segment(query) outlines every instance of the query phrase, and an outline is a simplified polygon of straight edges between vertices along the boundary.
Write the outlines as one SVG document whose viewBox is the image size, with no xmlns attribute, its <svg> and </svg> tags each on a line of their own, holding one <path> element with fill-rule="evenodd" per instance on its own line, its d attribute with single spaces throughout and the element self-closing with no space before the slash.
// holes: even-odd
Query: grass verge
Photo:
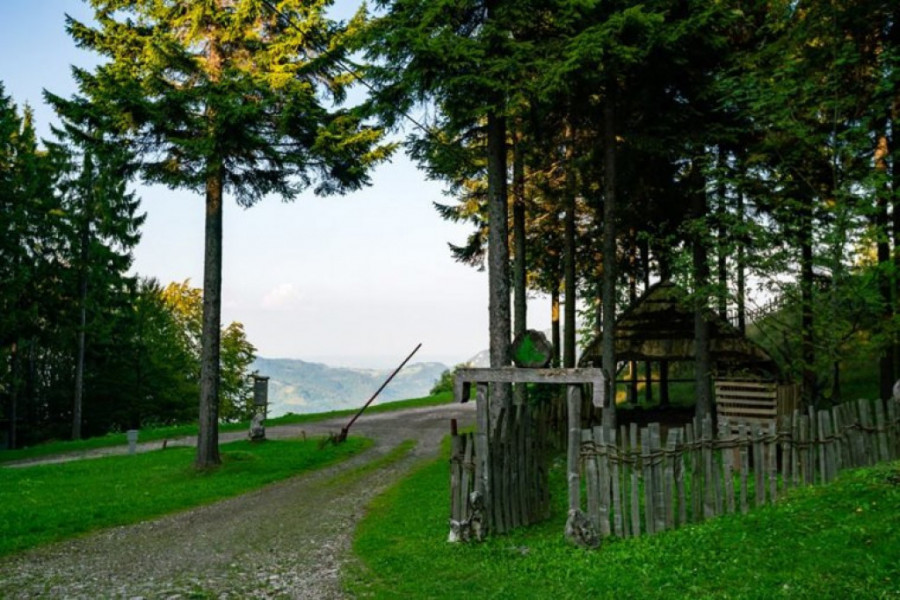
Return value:
<svg viewBox="0 0 900 600">
<path fill-rule="evenodd" d="M 552 475 L 554 515 L 549 521 L 474 545 L 447 544 L 448 476 L 445 459 L 421 469 L 374 501 L 355 538 L 354 549 L 363 564 L 344 580 L 349 592 L 361 598 L 457 598 L 471 595 L 483 598 L 811 598 L 900 598 L 900 462 L 846 473 L 831 485 L 798 490 L 775 506 L 758 509 L 745 516 L 729 516 L 652 537 L 606 541 L 599 551 L 586 551 L 569 546 L 563 539 L 565 490 L 561 471 Z"/>
<path fill-rule="evenodd" d="M 45 457 L 72 452 L 81 452 L 114 446 L 127 444 L 125 433 L 114 433 L 103 436 L 74 441 L 53 441 L 21 449 L 0 451 L 0 464 L 10 462 Z M 366 413 L 378 413 L 444 404 L 453 402 L 452 391 L 424 397 L 374 405 L 367 409 Z M 196 424 L 188 424 L 140 429 L 139 442 L 146 442 L 185 437 L 197 435 L 198 429 Z M 320 413 L 296 414 L 292 413 L 265 421 L 267 427 L 315 422 L 355 414 L 358 408 Z M 222 423 L 219 430 L 223 432 L 238 431 L 245 431 L 249 429 L 249 422 Z"/>
<path fill-rule="evenodd" d="M 222 466 L 208 471 L 199 471 L 192 467 L 194 449 L 178 448 L 129 456 L 120 456 L 15 469 L 0 469 L 0 556 L 103 528 L 127 524 L 230 497 L 349 457 L 372 445 L 365 438 L 352 438 L 339 445 L 327 444 L 320 448 L 318 439 L 262 442 L 237 442 L 221 445 Z"/>
</svg>

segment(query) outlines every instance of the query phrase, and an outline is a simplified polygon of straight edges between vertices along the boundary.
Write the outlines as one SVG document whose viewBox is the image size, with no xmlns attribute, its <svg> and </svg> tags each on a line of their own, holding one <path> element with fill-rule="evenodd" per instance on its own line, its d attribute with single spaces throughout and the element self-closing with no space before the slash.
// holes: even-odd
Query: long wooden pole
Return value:
<svg viewBox="0 0 900 600">
<path fill-rule="evenodd" d="M 358 418 L 375 399 L 420 348 L 423 344 L 419 343 L 413 350 L 391 374 L 371 397 L 352 418 L 345 427 L 343 427 L 337 439 L 337 442 L 342 442 L 346 440 L 349 429 Z"/>
</svg>

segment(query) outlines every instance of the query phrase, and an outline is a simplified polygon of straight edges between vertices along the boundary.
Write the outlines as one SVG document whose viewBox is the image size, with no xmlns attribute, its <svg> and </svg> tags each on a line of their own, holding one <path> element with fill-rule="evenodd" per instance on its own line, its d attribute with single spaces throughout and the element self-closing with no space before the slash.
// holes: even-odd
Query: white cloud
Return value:
<svg viewBox="0 0 900 600">
<path fill-rule="evenodd" d="M 288 283 L 282 283 L 270 290 L 262 299 L 262 307 L 266 309 L 272 309 L 277 310 L 291 308 L 297 306 L 302 299 L 302 295 L 298 289 L 292 284 Z"/>
</svg>

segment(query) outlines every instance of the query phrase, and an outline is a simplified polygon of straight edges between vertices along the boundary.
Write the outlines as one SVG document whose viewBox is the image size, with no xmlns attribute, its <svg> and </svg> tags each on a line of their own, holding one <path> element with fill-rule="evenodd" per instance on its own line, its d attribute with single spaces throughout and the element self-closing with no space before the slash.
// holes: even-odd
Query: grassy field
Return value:
<svg viewBox="0 0 900 600">
<path fill-rule="evenodd" d="M 0 463 L 44 457 L 71 452 L 77 452 L 127 444 L 125 433 L 115 433 L 104 436 L 75 441 L 52 441 L 38 445 L 14 450 L 0 450 Z M 365 413 L 377 413 L 449 403 L 453 400 L 451 391 L 425 397 L 373 405 Z M 297 414 L 292 413 L 265 421 L 267 427 L 314 422 L 340 417 L 350 417 L 359 409 L 351 409 L 321 413 Z M 139 442 L 159 441 L 197 435 L 197 424 L 192 424 L 140 429 Z M 250 422 L 220 424 L 220 432 L 239 431 L 248 431 Z"/>
<path fill-rule="evenodd" d="M 371 441 L 354 437 L 339 445 L 327 444 L 320 448 L 318 440 L 267 441 L 263 443 L 237 442 L 221 445 L 223 465 L 211 471 L 199 471 L 192 467 L 194 449 L 178 448 L 141 454 L 12 469 L 0 469 L 0 556 L 102 528 L 127 524 L 230 497 L 352 456 L 370 445 Z"/>
<path fill-rule="evenodd" d="M 563 539 L 565 491 L 561 472 L 553 471 L 554 513 L 550 521 L 472 545 L 448 544 L 448 470 L 446 460 L 440 460 L 420 470 L 376 500 L 357 532 L 354 548 L 364 565 L 351 572 L 345 582 L 352 595 L 377 598 L 617 598 L 810 598 L 900 598 L 900 463 L 845 473 L 832 485 L 798 490 L 775 506 L 755 510 L 745 516 L 730 516 L 652 537 L 607 541 L 599 551 L 586 551 L 569 546 Z"/>
</svg>

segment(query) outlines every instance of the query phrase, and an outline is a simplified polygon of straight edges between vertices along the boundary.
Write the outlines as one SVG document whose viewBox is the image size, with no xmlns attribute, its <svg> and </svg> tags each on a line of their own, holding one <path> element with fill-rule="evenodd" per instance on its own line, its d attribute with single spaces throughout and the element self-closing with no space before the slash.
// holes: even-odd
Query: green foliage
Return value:
<svg viewBox="0 0 900 600">
<path fill-rule="evenodd" d="M 552 473 L 553 516 L 547 522 L 493 538 L 482 544 L 448 545 L 447 464 L 443 459 L 428 466 L 376 499 L 358 529 L 353 548 L 364 564 L 346 581 L 352 595 L 379 598 L 455 598 L 466 595 L 502 598 L 550 597 L 567 598 L 768 598 L 779 597 L 804 598 L 894 597 L 900 584 L 896 563 L 900 557 L 900 517 L 895 509 L 900 499 L 900 463 L 845 473 L 832 485 L 800 489 L 774 507 L 755 508 L 748 516 L 729 516 L 651 537 L 606 541 L 599 551 L 587 551 L 568 546 L 563 536 L 565 517 L 565 481 L 560 468 Z M 440 572 L 441 577 L 422 577 L 425 572 Z"/>
<path fill-rule="evenodd" d="M 443 371 L 439 379 L 431 389 L 429 393 L 432 395 L 448 392 L 452 393 L 454 386 L 454 370 L 446 369 L 448 370 Z"/>
<path fill-rule="evenodd" d="M 112 457 L 14 469 L 0 469 L 0 556 L 103 528 L 128 524 L 240 494 L 257 488 L 352 456 L 370 445 L 370 441 L 352 437 L 343 444 L 320 447 L 317 440 L 294 441 L 236 442 L 222 446 L 223 465 L 212 471 L 198 471 L 191 466 L 192 449 L 180 448 L 128 456 Z"/>
</svg>

